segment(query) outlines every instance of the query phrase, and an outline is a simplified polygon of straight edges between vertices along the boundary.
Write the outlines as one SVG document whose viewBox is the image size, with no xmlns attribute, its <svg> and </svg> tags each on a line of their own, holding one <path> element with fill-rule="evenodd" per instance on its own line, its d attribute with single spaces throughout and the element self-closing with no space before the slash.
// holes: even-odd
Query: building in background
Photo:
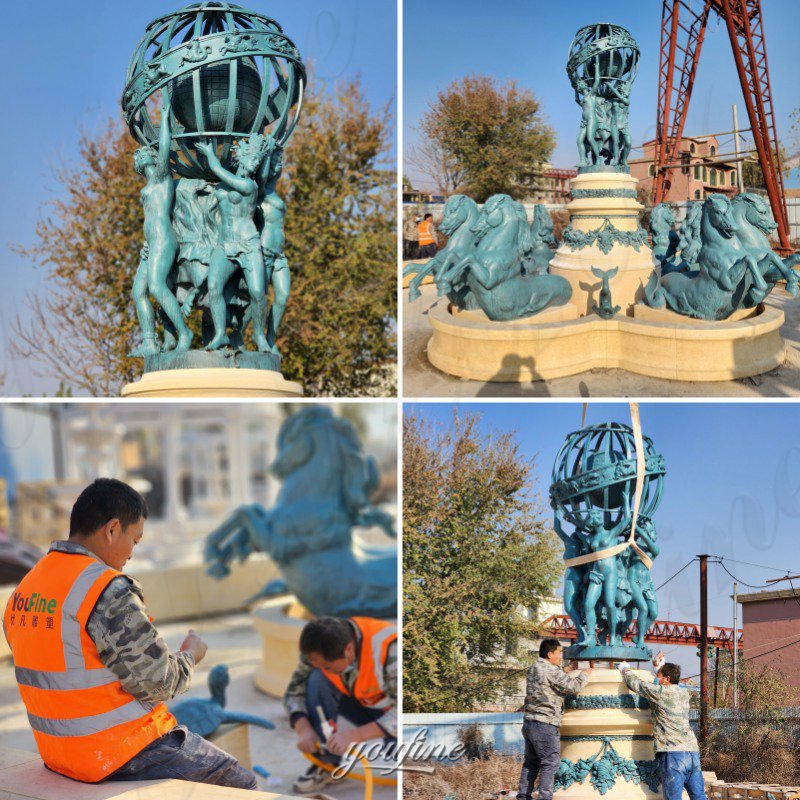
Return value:
<svg viewBox="0 0 800 800">
<path fill-rule="evenodd" d="M 797 690 L 798 695 L 786 705 L 797 705 L 800 701 L 800 586 L 796 588 L 766 591 L 738 595 L 738 602 L 742 605 L 743 645 L 742 656 L 744 660 L 754 659 L 753 664 L 765 667 L 782 675 L 787 684 Z"/>
<path fill-rule="evenodd" d="M 672 183 L 666 200 L 670 202 L 681 202 L 689 200 L 703 200 L 708 194 L 721 193 L 730 197 L 739 193 L 736 161 L 728 161 L 718 156 L 719 146 L 717 138 L 713 135 L 705 137 L 682 137 L 679 149 L 680 166 L 674 167 L 671 171 Z M 643 157 L 628 160 L 632 176 L 639 180 L 639 186 L 647 189 L 651 197 L 655 180 L 655 170 L 654 165 L 656 141 L 651 139 L 643 144 Z"/>
</svg>

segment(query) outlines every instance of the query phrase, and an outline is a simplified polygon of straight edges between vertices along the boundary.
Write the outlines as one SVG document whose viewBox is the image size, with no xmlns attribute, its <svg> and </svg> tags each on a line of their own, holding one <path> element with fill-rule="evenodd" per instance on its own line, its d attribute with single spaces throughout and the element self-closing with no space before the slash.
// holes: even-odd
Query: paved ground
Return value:
<svg viewBox="0 0 800 800">
<path fill-rule="evenodd" d="M 520 383 L 483 382 L 458 378 L 439 371 L 428 362 L 425 350 L 432 331 L 427 318 L 428 310 L 437 302 L 435 285 L 422 286 L 422 296 L 413 303 L 408 303 L 408 290 L 403 290 L 402 304 L 403 322 L 403 398 L 428 397 L 736 397 L 741 398 L 792 397 L 800 395 L 800 304 L 779 287 L 771 294 L 768 303 L 784 311 L 786 321 L 781 332 L 787 344 L 787 356 L 784 365 L 762 376 L 726 382 L 680 382 L 643 376 L 616 369 L 597 369 L 555 380 Z"/>
<path fill-rule="evenodd" d="M 280 701 L 269 697 L 255 689 L 251 676 L 260 658 L 260 638 L 250 625 L 248 614 L 239 614 L 213 619 L 201 624 L 197 621 L 190 623 L 209 644 L 208 654 L 197 670 L 193 688 L 181 697 L 208 697 L 207 678 L 210 669 L 221 662 L 228 665 L 231 677 L 226 707 L 263 716 L 277 724 L 273 731 L 250 726 L 250 748 L 253 764 L 263 765 L 278 782 L 268 786 L 262 782 L 262 788 L 268 791 L 291 793 L 292 780 L 310 765 L 294 746 L 295 737 Z M 36 746 L 15 682 L 11 660 L 0 661 L 0 746 L 36 752 Z M 364 783 L 350 780 L 326 786 L 323 791 L 337 800 L 362 800 Z M 164 624 L 160 629 L 171 649 L 177 649 L 185 636 L 189 623 Z M 374 800 L 389 800 L 397 796 L 396 787 L 375 787 Z"/>
</svg>

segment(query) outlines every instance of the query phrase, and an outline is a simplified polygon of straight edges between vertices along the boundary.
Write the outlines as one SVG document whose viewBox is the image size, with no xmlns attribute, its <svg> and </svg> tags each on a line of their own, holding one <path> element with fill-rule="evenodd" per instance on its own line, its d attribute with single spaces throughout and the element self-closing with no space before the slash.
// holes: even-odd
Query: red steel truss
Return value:
<svg viewBox="0 0 800 800">
<path fill-rule="evenodd" d="M 695 646 L 701 644 L 701 630 L 699 624 L 656 620 L 644 640 L 649 643 Z M 578 634 L 571 620 L 567 615 L 560 614 L 551 616 L 542 623 L 543 630 L 554 637 L 575 640 Z M 729 628 L 708 626 L 708 645 L 721 649 L 732 650 L 733 629 Z M 632 640 L 637 632 L 635 620 L 623 638 L 628 641 Z M 743 649 L 741 628 L 738 634 L 738 649 Z"/>
<path fill-rule="evenodd" d="M 709 15 L 713 11 L 723 20 L 727 28 L 758 157 L 773 214 L 777 223 L 781 250 L 790 250 L 788 221 L 768 66 L 760 0 L 704 0 L 694 10 L 686 0 L 663 0 L 656 139 L 654 162 L 655 172 L 654 203 L 664 202 L 669 190 L 673 165 L 679 162 L 678 154 Z"/>
</svg>

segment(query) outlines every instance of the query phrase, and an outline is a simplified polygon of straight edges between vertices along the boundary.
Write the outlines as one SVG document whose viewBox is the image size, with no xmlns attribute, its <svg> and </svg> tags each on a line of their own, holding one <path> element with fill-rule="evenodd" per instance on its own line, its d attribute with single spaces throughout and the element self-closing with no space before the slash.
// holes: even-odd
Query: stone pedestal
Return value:
<svg viewBox="0 0 800 800">
<path fill-rule="evenodd" d="M 563 234 L 560 246 L 550 263 L 550 273 L 564 277 L 571 284 L 573 292 L 571 301 L 582 316 L 592 313 L 592 306 L 597 303 L 602 281 L 592 273 L 592 267 L 602 270 L 620 268 L 617 274 L 610 282 L 612 303 L 622 307 L 622 313 L 632 316 L 634 304 L 644 298 L 643 289 L 656 264 L 649 246 L 646 233 L 640 226 L 640 215 L 643 207 L 636 199 L 637 180 L 629 174 L 621 172 L 597 171 L 579 175 L 571 181 L 572 200 L 567 206 L 570 216 L 570 224 Z"/>
<path fill-rule="evenodd" d="M 271 696 L 282 698 L 287 685 L 299 661 L 299 637 L 304 626 L 313 616 L 292 596 L 282 596 L 265 602 L 253 611 L 251 618 L 255 629 L 261 635 L 262 641 L 261 661 L 254 674 L 254 682 L 257 688 Z"/>
<path fill-rule="evenodd" d="M 214 733 L 207 737 L 209 741 L 233 757 L 243 766 L 247 769 L 252 769 L 252 764 L 250 752 L 248 724 L 222 724 Z"/>
<path fill-rule="evenodd" d="M 303 396 L 303 389 L 300 384 L 286 380 L 279 372 L 269 370 L 253 369 L 206 368 L 202 369 L 172 369 L 147 372 L 137 381 L 123 387 L 121 396 L 132 398 L 191 397 L 216 398 L 278 397 L 296 398 Z"/>
<path fill-rule="evenodd" d="M 567 699 L 561 731 L 561 749 L 562 763 L 557 776 L 555 798 L 561 800 L 605 800 L 657 800 L 660 796 L 660 781 L 653 747 L 651 714 L 646 701 L 628 690 L 618 669 L 596 669 L 579 696 Z M 636 674 L 648 681 L 653 679 L 650 672 L 635 670 Z M 576 769 L 562 760 L 567 758 Z M 578 763 L 583 759 L 584 770 Z M 593 764 L 587 771 L 589 760 Z"/>
</svg>

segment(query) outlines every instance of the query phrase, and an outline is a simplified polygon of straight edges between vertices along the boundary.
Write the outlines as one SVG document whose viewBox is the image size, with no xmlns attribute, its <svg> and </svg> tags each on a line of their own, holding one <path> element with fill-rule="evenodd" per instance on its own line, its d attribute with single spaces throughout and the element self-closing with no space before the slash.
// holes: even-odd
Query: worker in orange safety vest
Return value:
<svg viewBox="0 0 800 800">
<path fill-rule="evenodd" d="M 431 258 L 436 254 L 437 250 L 435 230 L 431 213 L 426 213 L 423 219 L 418 225 L 419 258 Z"/>
<path fill-rule="evenodd" d="M 143 535 L 148 511 L 144 498 L 131 487 L 115 479 L 98 479 L 84 489 L 71 509 L 69 540 L 54 542 L 46 555 L 27 573 L 9 599 L 3 619 L 3 629 L 12 652 L 16 679 L 42 761 L 49 769 L 76 780 L 93 783 L 105 780 L 137 780 L 173 778 L 256 790 L 256 777 L 225 752 L 178 724 L 163 702 L 190 688 L 195 665 L 204 657 L 208 646 L 191 629 L 177 654 L 171 654 L 146 613 L 140 585 L 122 571 Z"/>
<path fill-rule="evenodd" d="M 284 704 L 297 737 L 296 745 L 302 752 L 313 753 L 321 745 L 326 749 L 316 757 L 335 765 L 352 744 L 381 738 L 390 748 L 397 738 L 397 627 L 393 622 L 363 617 L 347 618 L 321 617 L 306 624 L 299 641 L 301 659 L 284 694 Z M 316 764 L 294 782 L 293 790 L 305 793 L 317 791 L 332 780 L 330 773 Z"/>
</svg>

